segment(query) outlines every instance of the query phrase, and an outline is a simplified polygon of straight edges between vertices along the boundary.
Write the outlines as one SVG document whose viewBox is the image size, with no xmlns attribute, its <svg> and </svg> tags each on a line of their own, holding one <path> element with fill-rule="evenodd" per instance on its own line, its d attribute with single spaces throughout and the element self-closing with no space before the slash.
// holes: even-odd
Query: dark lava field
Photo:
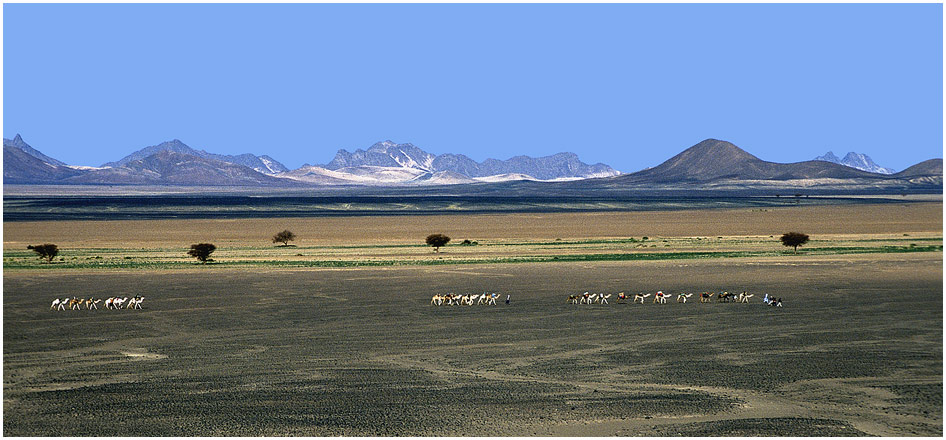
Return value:
<svg viewBox="0 0 946 440">
<path fill-rule="evenodd" d="M 523 264 L 294 270 L 226 270 L 212 267 L 181 271 L 8 273 L 4 275 L 4 435 L 11 436 L 402 436 L 615 436 L 942 436 L 942 253 L 834 256 L 770 260 L 762 259 Z M 49 310 L 52 298 L 70 296 L 145 296 L 142 310 Z M 660 289 L 673 295 L 669 304 L 621 304 L 614 295 L 608 304 L 574 305 L 565 302 L 566 295 L 584 292 L 652 292 Z M 429 301 L 434 293 L 500 292 L 497 306 L 432 306 Z M 754 293 L 750 303 L 675 303 L 677 292 L 726 291 Z M 765 293 L 784 298 L 782 309 L 761 304 Z"/>
</svg>

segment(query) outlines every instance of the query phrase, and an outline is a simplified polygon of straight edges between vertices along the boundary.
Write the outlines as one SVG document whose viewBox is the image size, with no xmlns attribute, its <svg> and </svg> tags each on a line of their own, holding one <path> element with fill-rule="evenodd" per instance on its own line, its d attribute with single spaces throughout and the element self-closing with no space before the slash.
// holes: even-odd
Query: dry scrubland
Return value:
<svg viewBox="0 0 946 440">
<path fill-rule="evenodd" d="M 468 239 L 482 241 L 549 241 L 557 239 L 591 239 L 637 237 L 690 237 L 753 236 L 779 234 L 795 229 L 811 234 L 876 234 L 920 232 L 942 233 L 942 203 L 901 204 L 787 207 L 758 210 L 741 209 L 584 213 L 388 216 L 202 220 L 85 221 L 67 222 L 20 222 L 4 224 L 4 249 L 15 249 L 43 241 L 57 243 L 62 248 L 156 248 L 179 247 L 200 241 L 210 241 L 221 247 L 241 247 L 266 245 L 275 232 L 288 228 L 300 236 L 293 244 L 301 246 L 325 246 L 391 244 L 420 244 L 429 233 L 441 232 L 457 240 Z"/>
<path fill-rule="evenodd" d="M 4 435 L 886 435 L 942 435 L 942 203 L 806 207 L 770 209 L 571 214 L 94 222 L 4 223 Z M 749 252 L 738 257 L 525 263 L 329 268 L 283 268 L 277 265 L 227 267 L 226 261 L 382 260 L 400 262 L 460 258 L 503 261 L 512 257 L 679 252 Z M 656 291 L 749 291 L 757 295 L 750 304 L 617 304 L 578 306 L 564 303 L 567 293 Z M 146 295 L 145 310 L 49 311 L 52 297 Z M 513 295 L 510 306 L 430 307 L 432 293 L 487 291 Z M 70 260 L 177 259 L 167 271 L 142 268 L 68 268 Z M 27 244 L 58 243 L 65 261 L 37 269 L 39 262 L 17 267 Z M 219 264 L 204 267 L 187 262 L 183 249 L 199 240 L 217 243 Z M 432 231 L 480 242 L 478 247 L 447 246 L 440 256 L 419 244 Z M 775 238 L 791 229 L 813 235 L 797 256 L 787 255 Z M 273 233 L 287 228 L 297 233 L 296 247 L 277 248 L 267 243 Z M 784 298 L 785 308 L 773 309 L 758 302 L 764 292 Z M 857 247 L 871 252 L 851 254 L 823 250 Z M 909 253 L 910 245 L 940 248 Z"/>
</svg>

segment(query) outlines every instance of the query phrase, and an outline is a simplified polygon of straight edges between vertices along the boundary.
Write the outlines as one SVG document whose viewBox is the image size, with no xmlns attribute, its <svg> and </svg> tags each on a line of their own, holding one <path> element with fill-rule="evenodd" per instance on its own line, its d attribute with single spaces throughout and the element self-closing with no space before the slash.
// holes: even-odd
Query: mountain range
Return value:
<svg viewBox="0 0 946 440">
<path fill-rule="evenodd" d="M 433 155 L 411 144 L 399 144 L 389 141 L 379 142 L 364 150 L 339 150 L 332 161 L 323 165 L 307 165 L 291 171 L 270 156 L 214 154 L 191 148 L 178 139 L 144 148 L 116 161 L 97 167 L 70 166 L 43 154 L 30 146 L 18 135 L 12 140 L 4 139 L 4 184 L 85 184 L 274 187 L 302 188 L 327 185 L 400 186 L 496 183 L 515 181 L 575 182 L 582 187 L 616 188 L 675 187 L 704 188 L 708 185 L 737 187 L 762 186 L 773 187 L 825 185 L 841 185 L 879 188 L 942 187 L 942 158 L 925 161 L 897 173 L 872 172 L 833 162 L 837 157 L 830 153 L 815 160 L 792 163 L 778 163 L 765 161 L 726 141 L 707 139 L 687 149 L 655 167 L 624 175 L 604 164 L 585 165 L 573 152 L 537 158 L 517 156 L 507 160 L 489 159 L 477 162 L 461 154 Z M 864 164 L 876 166 L 868 156 L 849 153 L 845 158 Z"/>
<path fill-rule="evenodd" d="M 862 153 L 848 152 L 843 159 L 838 158 L 833 152 L 828 151 L 825 155 L 816 157 L 814 160 L 820 160 L 842 165 L 874 173 L 887 174 L 894 174 L 895 170 L 877 165 L 870 157 Z"/>
<path fill-rule="evenodd" d="M 117 161 L 104 164 L 101 167 L 121 167 L 135 161 L 140 160 L 161 152 L 172 152 L 241 165 L 245 166 L 261 173 L 271 175 L 289 171 L 284 165 L 266 155 L 260 156 L 249 154 L 243 154 L 234 156 L 209 153 L 203 150 L 196 150 L 186 145 L 178 139 L 143 148 Z"/>
</svg>

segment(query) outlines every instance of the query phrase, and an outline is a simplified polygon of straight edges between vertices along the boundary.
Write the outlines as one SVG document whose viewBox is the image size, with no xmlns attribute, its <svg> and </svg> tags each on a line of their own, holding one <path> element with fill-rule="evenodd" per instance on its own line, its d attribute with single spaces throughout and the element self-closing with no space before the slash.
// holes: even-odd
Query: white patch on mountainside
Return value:
<svg viewBox="0 0 946 440">
<path fill-rule="evenodd" d="M 593 173 L 589 173 L 579 177 L 570 178 L 573 180 L 579 180 L 591 178 L 597 178 L 610 177 L 617 176 L 623 174 L 619 171 L 613 169 L 610 171 L 599 172 Z"/>
<path fill-rule="evenodd" d="M 100 170 L 108 168 L 112 168 L 110 167 L 94 167 L 90 166 L 70 165 L 66 165 L 67 167 L 78 170 Z"/>
<path fill-rule="evenodd" d="M 295 170 L 278 174 L 277 177 L 298 180 L 311 183 L 334 184 L 390 185 L 408 183 L 425 174 L 423 170 L 411 168 L 368 166 L 343 168 L 332 170 L 316 166 L 306 166 Z"/>
<path fill-rule="evenodd" d="M 281 171 L 277 165 L 272 161 L 264 157 L 259 157 L 259 160 L 265 165 L 265 169 L 253 168 L 258 171 L 269 174 L 275 174 Z"/>
<path fill-rule="evenodd" d="M 476 181 L 464 175 L 449 171 L 442 171 L 431 174 L 426 174 L 419 176 L 411 181 L 411 183 L 422 185 L 449 185 L 460 184 L 475 183 Z"/>
<path fill-rule="evenodd" d="M 421 169 L 428 172 L 431 171 L 430 165 L 433 160 L 433 156 L 427 154 L 422 158 L 423 164 L 418 161 L 403 150 L 398 150 L 399 154 L 393 154 L 391 155 L 394 160 L 403 167 Z"/>
<path fill-rule="evenodd" d="M 529 180 L 534 181 L 539 180 L 531 176 L 525 174 L 517 173 L 507 173 L 495 175 L 475 178 L 473 179 L 480 182 L 499 182 L 521 180 Z"/>
<path fill-rule="evenodd" d="M 359 167 L 348 167 L 339 169 L 335 171 L 370 178 L 381 183 L 402 183 L 413 179 L 427 172 L 423 170 L 414 168 L 371 166 L 363 166 Z"/>
</svg>

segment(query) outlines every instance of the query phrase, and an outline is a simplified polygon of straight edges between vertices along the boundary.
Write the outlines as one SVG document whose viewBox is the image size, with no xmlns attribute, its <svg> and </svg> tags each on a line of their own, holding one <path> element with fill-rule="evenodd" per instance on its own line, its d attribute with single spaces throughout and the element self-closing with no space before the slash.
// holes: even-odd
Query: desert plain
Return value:
<svg viewBox="0 0 946 440">
<path fill-rule="evenodd" d="M 942 436 L 943 282 L 942 201 L 762 208 L 584 213 L 528 213 L 226 219 L 4 222 L 4 296 L 4 436 L 337 436 Z M 55 297 L 145 296 L 141 310 L 50 310 Z M 432 294 L 498 292 L 499 305 L 431 306 Z M 753 293 L 749 303 L 676 303 L 677 294 L 725 291 Z M 615 294 L 660 291 L 671 294 L 668 304 L 619 302 Z M 190 244 L 209 241 L 218 247 L 210 264 L 199 264 L 185 254 Z M 25 246 L 53 242 L 62 250 L 53 263 L 41 263 Z M 608 304 L 570 304 L 565 297 L 587 291 L 612 294 Z M 790 230 L 809 234 L 812 240 L 794 253 L 777 239 Z M 454 240 L 436 253 L 422 241 L 430 233 L 444 233 Z M 298 235 L 292 246 L 274 246 L 269 237 L 286 228 Z M 765 294 L 784 299 L 781 309 L 763 304 Z"/>
</svg>

